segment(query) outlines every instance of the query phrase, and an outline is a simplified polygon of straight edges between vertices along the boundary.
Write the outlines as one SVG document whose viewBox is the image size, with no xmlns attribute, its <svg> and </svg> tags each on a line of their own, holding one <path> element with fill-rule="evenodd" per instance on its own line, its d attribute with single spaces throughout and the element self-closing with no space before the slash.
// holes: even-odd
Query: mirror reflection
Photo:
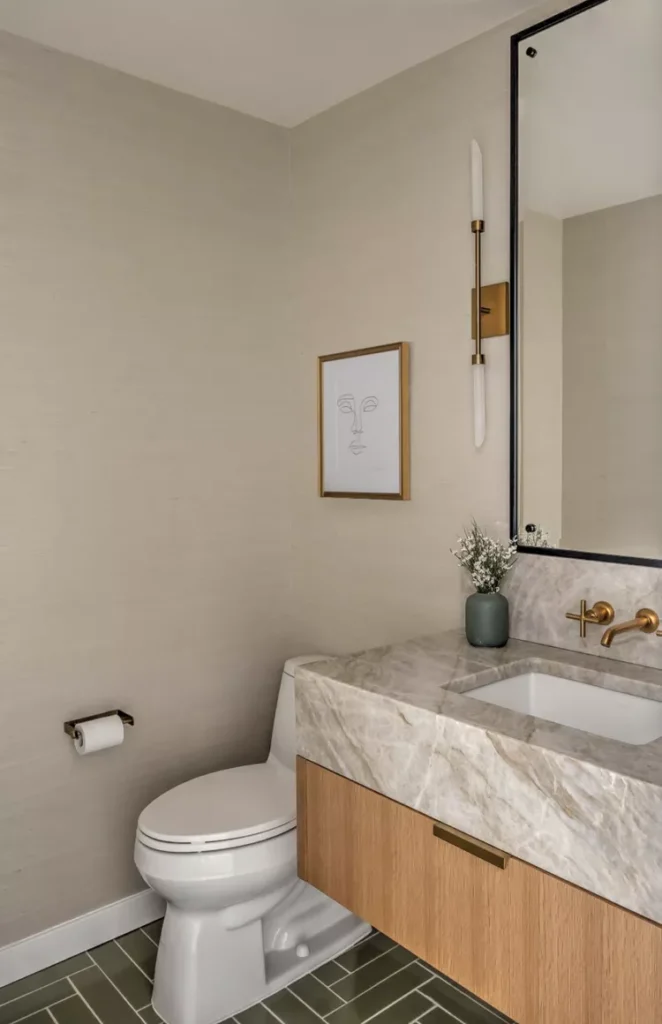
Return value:
<svg viewBox="0 0 662 1024">
<path fill-rule="evenodd" d="M 662 2 L 658 0 L 607 0 L 519 42 L 518 348 L 519 354 L 517 525 L 522 543 L 627 557 L 662 559 Z"/>
</svg>

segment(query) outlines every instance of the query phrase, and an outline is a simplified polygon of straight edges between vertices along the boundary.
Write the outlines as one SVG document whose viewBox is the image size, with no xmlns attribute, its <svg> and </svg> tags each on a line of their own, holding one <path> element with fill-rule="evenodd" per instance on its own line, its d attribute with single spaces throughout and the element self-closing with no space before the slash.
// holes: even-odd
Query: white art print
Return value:
<svg viewBox="0 0 662 1024">
<path fill-rule="evenodd" d="M 326 496 L 408 498 L 408 347 L 404 342 L 392 345 L 320 358 L 320 425 L 321 495 Z"/>
</svg>

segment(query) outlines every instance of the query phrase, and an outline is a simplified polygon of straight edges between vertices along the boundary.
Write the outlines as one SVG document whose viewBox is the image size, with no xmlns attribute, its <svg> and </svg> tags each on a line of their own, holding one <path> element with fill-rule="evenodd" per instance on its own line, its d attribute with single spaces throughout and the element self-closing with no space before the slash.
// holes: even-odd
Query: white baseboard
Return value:
<svg viewBox="0 0 662 1024">
<path fill-rule="evenodd" d="M 134 895 L 100 908 L 9 945 L 0 948 L 0 988 L 100 944 L 143 926 L 163 916 L 165 911 L 165 903 L 153 890 L 144 890 Z"/>
</svg>

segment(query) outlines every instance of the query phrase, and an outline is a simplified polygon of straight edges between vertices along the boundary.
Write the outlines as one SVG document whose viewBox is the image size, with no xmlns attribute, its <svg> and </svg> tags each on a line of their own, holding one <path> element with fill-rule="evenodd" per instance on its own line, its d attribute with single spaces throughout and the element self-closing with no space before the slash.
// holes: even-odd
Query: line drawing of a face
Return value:
<svg viewBox="0 0 662 1024">
<path fill-rule="evenodd" d="M 361 455 L 368 445 L 363 443 L 363 418 L 365 414 L 373 412 L 379 405 L 378 397 L 372 395 L 364 397 L 358 405 L 353 394 L 342 394 L 337 401 L 337 406 L 342 414 L 351 414 L 353 418 L 350 429 L 353 436 L 348 448 L 355 455 Z"/>
</svg>

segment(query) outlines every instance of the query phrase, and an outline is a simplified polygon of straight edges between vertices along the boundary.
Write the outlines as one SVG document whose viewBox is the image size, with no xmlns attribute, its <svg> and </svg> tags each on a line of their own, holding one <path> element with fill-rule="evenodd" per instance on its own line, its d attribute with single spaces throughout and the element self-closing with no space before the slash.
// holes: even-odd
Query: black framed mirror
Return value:
<svg viewBox="0 0 662 1024">
<path fill-rule="evenodd" d="M 511 37 L 511 530 L 521 552 L 662 567 L 662 3 L 658 0 L 588 0 Z"/>
</svg>

